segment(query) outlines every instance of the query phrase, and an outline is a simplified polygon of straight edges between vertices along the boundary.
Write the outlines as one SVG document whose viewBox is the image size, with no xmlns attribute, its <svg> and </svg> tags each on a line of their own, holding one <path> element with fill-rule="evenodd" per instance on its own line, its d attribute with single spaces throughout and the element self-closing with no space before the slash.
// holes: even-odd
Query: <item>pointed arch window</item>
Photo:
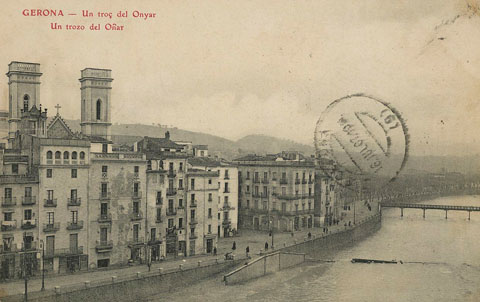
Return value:
<svg viewBox="0 0 480 302">
<path fill-rule="evenodd" d="M 99 120 L 101 119 L 101 101 L 99 98 L 96 103 L 96 119 Z"/>
<path fill-rule="evenodd" d="M 29 97 L 26 93 L 26 95 L 24 95 L 23 102 L 23 110 L 24 112 L 28 112 L 29 108 Z"/>
</svg>

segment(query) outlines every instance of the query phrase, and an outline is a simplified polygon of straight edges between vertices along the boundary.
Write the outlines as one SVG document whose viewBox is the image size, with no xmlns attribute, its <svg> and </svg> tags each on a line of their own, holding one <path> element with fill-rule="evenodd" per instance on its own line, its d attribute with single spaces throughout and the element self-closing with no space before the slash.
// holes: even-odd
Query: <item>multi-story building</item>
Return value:
<svg viewBox="0 0 480 302">
<path fill-rule="evenodd" d="M 236 166 L 224 160 L 220 160 L 208 157 L 193 157 L 188 159 L 189 168 L 190 167 L 201 170 L 218 172 L 218 200 L 217 205 L 218 211 L 215 215 L 217 222 L 217 233 L 219 238 L 224 237 L 228 237 L 234 235 L 238 229 L 238 170 Z"/>
<path fill-rule="evenodd" d="M 234 160 L 238 167 L 239 197 L 238 207 L 239 211 L 239 227 L 266 230 L 294 231 L 313 227 L 314 213 L 314 190 L 315 168 L 313 160 L 306 158 L 298 152 L 283 152 L 279 154 L 262 156 L 250 155 Z"/>
<path fill-rule="evenodd" d="M 81 115 L 82 133 L 73 133 L 59 114 L 60 105 L 56 106 L 57 114 L 47 126 L 47 109 L 42 110 L 40 103 L 40 64 L 13 62 L 9 66 L 9 148 L 1 151 L 0 189 L 3 193 L 2 203 L 3 215 L 1 232 L 2 242 L 0 250 L 0 278 L 11 278 L 19 276 L 25 271 L 29 274 L 35 274 L 44 267 L 47 272 L 61 272 L 107 266 L 111 264 L 121 264 L 145 258 L 146 208 L 146 176 L 146 160 L 143 154 L 113 152 L 110 138 L 111 70 L 87 68 L 81 72 Z M 40 251 L 44 260 L 38 262 Z"/>
</svg>

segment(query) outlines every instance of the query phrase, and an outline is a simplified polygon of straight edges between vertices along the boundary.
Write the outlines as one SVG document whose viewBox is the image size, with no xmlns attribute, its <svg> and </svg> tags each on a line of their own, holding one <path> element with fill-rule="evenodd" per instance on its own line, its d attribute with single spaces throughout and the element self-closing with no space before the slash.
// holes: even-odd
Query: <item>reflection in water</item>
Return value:
<svg viewBox="0 0 480 302">
<path fill-rule="evenodd" d="M 241 285 L 225 286 L 220 282 L 221 277 L 201 282 L 173 294 L 153 296 L 152 301 L 282 301 L 467 301 L 480 301 L 480 212 L 472 213 L 470 222 L 466 212 L 449 212 L 447 221 L 443 211 L 427 210 L 425 220 L 422 216 L 422 211 L 417 209 L 404 209 L 404 218 L 400 218 L 400 209 L 388 209 L 383 212 L 382 228 L 372 236 L 352 247 L 339 252 L 334 257 L 335 263 L 314 263 L 287 270 Z M 480 196 L 464 196 L 440 198 L 425 202 L 425 204 L 480 205 Z M 390 260 L 402 260 L 405 264 L 353 264 L 349 261 L 353 258 L 368 258 Z"/>
</svg>

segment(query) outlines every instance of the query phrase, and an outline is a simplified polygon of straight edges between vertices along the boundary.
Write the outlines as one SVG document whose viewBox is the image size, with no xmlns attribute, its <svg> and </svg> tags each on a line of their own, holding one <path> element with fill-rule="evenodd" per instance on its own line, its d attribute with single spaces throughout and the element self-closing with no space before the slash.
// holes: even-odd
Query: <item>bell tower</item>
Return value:
<svg viewBox="0 0 480 302">
<path fill-rule="evenodd" d="M 107 69 L 86 68 L 81 71 L 81 77 L 79 80 L 81 84 L 81 130 L 84 135 L 99 137 L 110 140 L 111 138 L 110 130 L 111 122 L 111 83 L 113 80 L 111 77 L 111 70 Z"/>
<path fill-rule="evenodd" d="M 38 108 L 40 103 L 40 78 L 42 74 L 40 71 L 40 64 L 34 63 L 12 61 L 9 65 L 9 69 L 7 73 L 9 89 L 9 142 L 14 138 L 16 133 L 19 129 L 21 120 L 23 115 L 28 112 L 34 107 Z"/>
</svg>

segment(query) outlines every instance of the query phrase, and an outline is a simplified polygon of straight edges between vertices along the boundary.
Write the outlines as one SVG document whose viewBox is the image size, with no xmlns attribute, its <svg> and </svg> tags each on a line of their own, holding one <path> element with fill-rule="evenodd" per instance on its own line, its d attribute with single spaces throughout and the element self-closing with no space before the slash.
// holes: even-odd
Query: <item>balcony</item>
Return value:
<svg viewBox="0 0 480 302">
<path fill-rule="evenodd" d="M 96 252 L 100 253 L 103 252 L 107 252 L 113 249 L 113 241 L 111 240 L 98 240 L 97 239 L 95 249 L 96 247 Z"/>
<path fill-rule="evenodd" d="M 172 196 L 177 194 L 177 190 L 174 188 L 168 188 L 166 193 L 168 197 L 169 196 Z"/>
<path fill-rule="evenodd" d="M 228 203 L 224 203 L 222 208 L 218 209 L 220 210 L 227 211 L 231 210 L 235 210 L 235 207 L 233 207 Z"/>
<path fill-rule="evenodd" d="M 272 177 L 272 181 L 277 181 L 277 178 L 276 177 Z"/>
<path fill-rule="evenodd" d="M 177 210 L 184 210 L 185 208 L 183 204 L 181 206 L 180 204 L 177 208 Z"/>
<path fill-rule="evenodd" d="M 263 180 L 262 178 L 262 183 L 265 184 L 269 184 L 269 180 L 265 178 Z"/>
<path fill-rule="evenodd" d="M 78 246 L 76 247 L 65 248 L 59 249 L 55 249 L 54 254 L 56 256 L 62 256 L 75 255 L 79 255 L 83 254 L 83 246 Z M 44 256 L 53 256 L 53 255 L 45 253 L 47 254 Z"/>
<path fill-rule="evenodd" d="M 48 232 L 55 232 L 59 230 L 60 228 L 60 223 L 53 223 L 49 224 L 44 224 L 43 227 L 43 232 L 47 233 Z"/>
<path fill-rule="evenodd" d="M 163 203 L 163 198 L 157 198 L 156 201 L 156 205 L 162 205 Z"/>
<path fill-rule="evenodd" d="M 306 179 L 302 179 L 302 184 L 307 184 L 307 180 Z"/>
<path fill-rule="evenodd" d="M 308 182 L 309 184 L 313 184 L 314 182 L 314 180 L 313 179 L 309 179 Z"/>
<path fill-rule="evenodd" d="M 128 242 L 128 246 L 131 247 L 139 246 L 144 245 L 145 241 L 144 243 L 144 238 L 142 237 L 136 237 L 138 238 L 134 238 Z"/>
<path fill-rule="evenodd" d="M 194 225 L 198 224 L 198 222 L 196 218 L 191 218 L 189 222 L 190 225 Z"/>
<path fill-rule="evenodd" d="M 100 200 L 109 200 L 111 197 L 111 192 L 105 192 L 101 191 L 99 197 Z"/>
<path fill-rule="evenodd" d="M 112 216 L 109 212 L 108 214 L 100 214 L 100 218 L 99 216 L 98 221 L 100 223 L 111 223 L 112 221 Z"/>
<path fill-rule="evenodd" d="M 224 179 L 225 180 L 229 180 L 230 178 L 228 174 L 225 174 Z"/>
<path fill-rule="evenodd" d="M 81 198 L 68 198 L 67 201 L 67 206 L 80 206 L 81 204 Z"/>
<path fill-rule="evenodd" d="M 230 189 L 229 188 L 225 188 L 223 192 L 224 193 L 230 193 Z"/>
<path fill-rule="evenodd" d="M 197 239 L 198 237 L 196 233 L 194 232 L 195 233 L 190 233 L 189 238 L 190 239 Z"/>
<path fill-rule="evenodd" d="M 131 220 L 133 221 L 140 220 L 144 217 L 143 216 L 141 212 L 135 212 L 131 214 Z"/>
<path fill-rule="evenodd" d="M 163 223 L 163 219 L 160 217 L 156 217 L 155 223 Z"/>
<path fill-rule="evenodd" d="M 138 179 L 139 177 L 139 172 L 134 172 L 133 177 L 135 178 L 133 179 Z"/>
<path fill-rule="evenodd" d="M 260 183 L 260 179 L 258 178 L 254 178 L 253 181 L 253 183 Z"/>
<path fill-rule="evenodd" d="M 257 192 L 258 193 L 252 193 L 252 197 L 255 198 L 260 198 L 261 196 L 261 194 Z"/>
<path fill-rule="evenodd" d="M 295 179 L 295 184 L 300 184 L 300 179 Z"/>
<path fill-rule="evenodd" d="M 1 202 L 2 207 L 8 207 L 15 206 L 16 204 L 16 197 L 2 197 L 2 204 Z"/>
<path fill-rule="evenodd" d="M 162 243 L 162 240 L 159 238 L 151 238 L 148 242 L 147 244 L 150 245 L 157 245 Z"/>
<path fill-rule="evenodd" d="M 23 196 L 22 199 L 22 205 L 26 205 L 27 206 L 36 204 L 36 196 Z"/>
<path fill-rule="evenodd" d="M 78 221 L 74 222 L 68 222 L 67 226 L 67 230 L 79 230 L 83 228 L 84 222 L 82 221 Z"/>
<path fill-rule="evenodd" d="M 168 170 L 167 176 L 170 178 L 175 178 L 176 176 L 176 171 L 174 170 Z"/>
<path fill-rule="evenodd" d="M 223 226 L 227 226 L 231 225 L 231 219 L 224 219 L 222 223 Z"/>
<path fill-rule="evenodd" d="M 1 224 L 1 231 L 12 231 L 16 229 L 17 225 L 16 219 L 11 221 L 2 221 Z"/>
<path fill-rule="evenodd" d="M 44 199 L 44 207 L 56 207 L 57 205 L 57 199 Z"/>
<path fill-rule="evenodd" d="M 166 212 L 166 215 L 169 216 L 173 216 L 177 214 L 176 210 L 172 208 L 168 208 Z"/>
<path fill-rule="evenodd" d="M 288 180 L 286 179 L 282 179 L 284 178 L 280 179 L 280 184 L 288 184 Z"/>
<path fill-rule="evenodd" d="M 289 200 L 294 200 L 303 198 L 300 196 L 302 195 L 296 195 L 282 194 L 278 194 L 277 197 L 278 199 Z"/>
<path fill-rule="evenodd" d="M 184 190 L 184 187 L 183 186 L 179 186 L 178 189 L 179 190 Z"/>
<path fill-rule="evenodd" d="M 135 193 L 135 190 L 132 194 L 132 199 L 141 199 L 142 197 L 142 192 L 140 191 L 136 191 Z"/>
<path fill-rule="evenodd" d="M 21 227 L 24 230 L 32 229 L 36 227 L 37 223 L 37 220 L 35 219 L 30 219 L 28 220 L 22 220 Z"/>
<path fill-rule="evenodd" d="M 196 207 L 197 207 L 197 201 L 195 200 L 190 202 L 190 206 L 191 208 Z"/>
</svg>

